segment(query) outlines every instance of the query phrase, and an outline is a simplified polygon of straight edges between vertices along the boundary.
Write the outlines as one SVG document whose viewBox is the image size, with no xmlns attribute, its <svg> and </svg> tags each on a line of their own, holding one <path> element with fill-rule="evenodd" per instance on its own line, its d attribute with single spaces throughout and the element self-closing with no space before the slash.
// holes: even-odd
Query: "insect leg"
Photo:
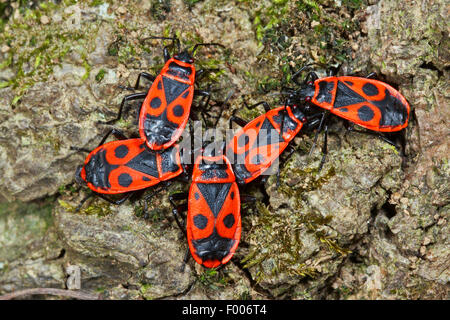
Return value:
<svg viewBox="0 0 450 320">
<path fill-rule="evenodd" d="M 187 210 L 187 203 L 180 205 L 173 209 L 172 212 L 178 227 L 183 233 L 186 238 L 187 238 L 186 227 L 180 222 L 179 218 L 181 215 L 184 221 L 185 219 L 185 217 L 183 213 L 184 212 Z"/>
<path fill-rule="evenodd" d="M 240 198 L 241 203 L 252 203 L 256 201 L 256 197 L 250 195 L 242 194 L 241 193 Z"/>
<path fill-rule="evenodd" d="M 119 140 L 124 140 L 128 139 L 120 130 L 113 128 L 104 136 L 100 142 L 97 147 L 98 147 L 104 143 L 108 137 L 112 134 Z M 85 149 L 87 148 L 82 148 L 71 146 L 70 149 L 73 150 L 89 153 L 93 150 Z"/>
<path fill-rule="evenodd" d="M 100 142 L 97 147 L 101 146 L 112 133 L 116 139 L 120 140 L 124 140 L 128 139 L 123 133 L 123 132 L 117 129 L 113 128 L 104 136 Z"/>
<path fill-rule="evenodd" d="M 318 135 L 322 129 L 323 126 L 326 118 L 328 114 L 328 111 L 326 111 L 322 113 L 322 115 L 320 123 L 315 135 L 312 147 L 311 148 L 309 154 L 309 156 L 311 156 L 317 142 L 318 136 Z"/>
<path fill-rule="evenodd" d="M 322 147 L 322 151 L 323 155 L 319 166 L 318 172 L 320 172 L 322 168 L 326 158 L 328 150 L 327 152 L 327 148 L 328 132 L 328 125 L 325 125 L 324 132 L 324 142 Z"/>
<path fill-rule="evenodd" d="M 134 191 L 133 191 L 126 193 L 123 197 L 118 200 L 114 200 L 110 199 L 106 196 L 102 194 L 98 193 L 96 193 L 96 195 L 110 203 L 117 205 L 119 205 L 123 203 L 131 197 L 134 193 Z"/>
<path fill-rule="evenodd" d="M 175 201 L 186 200 L 188 197 L 188 193 L 184 192 L 178 192 L 169 196 L 169 200 L 174 208 L 171 213 L 173 213 L 178 226 L 179 226 L 183 233 L 186 235 L 186 233 L 185 229 L 180 222 L 178 218 L 181 215 L 184 220 L 185 220 L 184 212 L 187 211 L 187 203 L 185 203 L 181 205 L 177 205 Z"/>
<path fill-rule="evenodd" d="M 93 194 L 91 191 L 89 194 L 82 199 L 78 205 L 75 210 L 75 212 L 79 212 L 79 211 L 83 205 L 87 200 L 93 196 Z"/>
<path fill-rule="evenodd" d="M 233 122 L 242 127 L 246 126 L 248 123 L 247 121 L 243 120 L 243 119 L 236 116 L 232 115 L 229 120 L 229 128 L 232 129 L 232 124 Z"/>
<path fill-rule="evenodd" d="M 146 97 L 147 93 L 143 93 L 145 92 L 141 93 L 136 93 L 125 96 L 122 101 L 120 106 L 119 111 L 116 118 L 109 121 L 99 121 L 96 123 L 101 124 L 111 124 L 121 119 L 122 115 L 122 111 L 126 103 L 130 101 L 142 99 Z"/>
<path fill-rule="evenodd" d="M 252 105 L 248 105 L 244 99 L 243 97 L 243 102 L 246 108 L 249 109 L 253 109 L 260 105 L 263 105 L 265 112 L 267 112 L 271 109 L 269 104 L 265 101 L 263 101 L 256 103 Z"/>
<path fill-rule="evenodd" d="M 79 151 L 89 153 L 92 151 L 85 148 L 83 148 L 72 146 L 71 145 L 70 150 L 72 150 Z"/>
<path fill-rule="evenodd" d="M 177 206 L 175 202 L 176 201 L 182 200 L 186 200 L 188 197 L 188 193 L 186 192 L 178 192 L 169 196 L 169 200 L 174 207 L 178 207 Z"/>
<path fill-rule="evenodd" d="M 369 135 L 377 137 L 389 144 L 395 147 L 397 150 L 401 148 L 396 144 L 396 143 L 389 139 L 385 136 L 381 134 L 370 131 L 363 131 L 357 130 L 352 127 L 349 127 L 348 131 L 357 133 Z"/>
<path fill-rule="evenodd" d="M 142 77 L 150 82 L 156 81 L 155 80 L 156 78 L 157 77 L 146 72 L 141 72 L 138 76 L 137 80 L 134 87 L 134 90 L 137 90 L 139 86 L 140 80 Z"/>
<path fill-rule="evenodd" d="M 196 82 L 200 81 L 207 72 L 216 72 L 221 70 L 218 68 L 211 68 L 209 69 L 201 69 L 196 71 L 195 78 L 195 82 Z"/>
</svg>

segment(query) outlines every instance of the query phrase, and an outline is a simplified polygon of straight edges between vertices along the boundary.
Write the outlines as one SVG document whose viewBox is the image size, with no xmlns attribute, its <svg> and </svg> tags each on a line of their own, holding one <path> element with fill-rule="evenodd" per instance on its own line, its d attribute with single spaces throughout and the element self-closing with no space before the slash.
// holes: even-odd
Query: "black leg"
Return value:
<svg viewBox="0 0 450 320">
<path fill-rule="evenodd" d="M 366 77 L 366 78 L 375 79 L 377 78 L 377 74 L 376 72 L 373 72 L 369 73 Z"/>
<path fill-rule="evenodd" d="M 389 139 L 385 136 L 379 133 L 374 132 L 370 131 L 362 131 L 354 129 L 353 125 L 350 129 L 347 130 L 350 132 L 354 132 L 356 133 L 369 135 L 374 136 L 381 139 L 382 140 L 398 149 L 399 150 L 400 148 L 396 143 Z"/>
<path fill-rule="evenodd" d="M 85 148 L 83 148 L 71 146 L 70 149 L 71 150 L 79 151 L 82 152 L 89 153 L 92 151 Z"/>
<path fill-rule="evenodd" d="M 118 114 L 116 118 L 112 120 L 104 122 L 102 121 L 96 122 L 99 124 L 111 124 L 121 119 L 122 115 L 122 111 L 124 107 L 127 102 L 135 100 L 144 99 L 147 95 L 147 93 L 133 93 L 135 94 L 131 94 L 124 97 L 120 106 Z"/>
<path fill-rule="evenodd" d="M 210 96 L 210 92 L 202 90 L 195 89 L 194 91 L 194 95 L 197 96 L 201 96 L 206 97 Z"/>
<path fill-rule="evenodd" d="M 141 77 L 151 82 L 155 81 L 156 78 L 157 77 L 146 72 L 141 72 L 138 76 L 137 80 L 134 87 L 134 90 L 137 90 L 139 87 Z"/>
<path fill-rule="evenodd" d="M 163 55 L 165 64 L 168 60 L 170 60 L 171 56 L 170 54 L 167 46 L 165 46 L 163 50 Z"/>
<path fill-rule="evenodd" d="M 107 138 L 112 134 L 113 134 L 116 139 L 120 140 L 124 140 L 128 139 L 123 133 L 123 132 L 117 129 L 113 128 L 104 136 L 100 142 L 97 147 L 103 145 Z"/>
<path fill-rule="evenodd" d="M 196 71 L 195 79 L 195 83 L 196 82 L 200 81 L 207 72 L 216 72 L 221 70 L 218 68 L 211 68 L 209 69 L 201 69 Z"/>
<path fill-rule="evenodd" d="M 176 201 L 182 200 L 186 200 L 188 196 L 188 193 L 184 192 L 178 192 L 169 196 L 169 200 L 174 207 L 176 207 L 177 206 L 175 202 Z"/>
<path fill-rule="evenodd" d="M 328 111 L 326 111 L 322 113 L 322 117 L 318 128 L 315 135 L 312 147 L 311 148 L 309 154 L 309 156 L 311 156 L 315 147 L 316 143 L 317 143 L 318 135 L 322 129 L 323 126 L 325 122 L 326 118 L 328 114 Z"/>
<path fill-rule="evenodd" d="M 233 122 L 242 127 L 246 126 L 248 123 L 248 122 L 234 115 L 230 117 L 229 122 L 229 128 L 232 129 L 232 124 Z"/>
<path fill-rule="evenodd" d="M 188 262 L 190 257 L 190 251 L 189 246 L 188 246 L 185 252 L 185 255 L 183 259 L 183 263 L 180 269 L 180 272 L 184 272 L 185 266 Z"/>
<path fill-rule="evenodd" d="M 141 43 L 147 41 L 145 40 L 153 39 L 168 40 L 172 40 L 172 42 L 171 46 L 177 45 L 178 51 L 180 51 L 180 43 L 179 39 L 175 36 L 171 38 L 167 37 L 163 37 L 151 36 L 152 37 L 148 37 L 141 40 Z M 165 62 L 167 62 L 170 58 L 171 57 L 169 52 L 168 50 L 168 46 L 165 46 L 163 50 L 164 58 Z"/>
<path fill-rule="evenodd" d="M 101 146 L 112 133 L 118 140 L 124 140 L 128 139 L 123 133 L 123 132 L 117 129 L 114 128 L 107 132 L 107 133 L 101 140 L 97 147 Z M 84 148 L 80 148 L 71 146 L 70 149 L 89 153 L 92 151 Z"/>
<path fill-rule="evenodd" d="M 252 203 L 256 201 L 256 197 L 250 195 L 242 194 L 241 193 L 240 198 L 241 203 Z"/>
<path fill-rule="evenodd" d="M 75 212 L 79 212 L 79 211 L 83 205 L 87 200 L 93 196 L 93 194 L 91 191 L 87 196 L 82 199 L 77 207 L 76 206 Z"/>
<path fill-rule="evenodd" d="M 327 154 L 328 151 L 327 150 L 328 130 L 328 126 L 326 125 L 325 124 L 324 131 L 324 142 L 322 147 L 322 151 L 323 155 L 319 166 L 318 172 L 320 172 L 325 162 L 325 161 Z"/>
<path fill-rule="evenodd" d="M 152 198 L 159 193 L 164 189 L 168 187 L 172 184 L 172 181 L 163 181 L 153 192 L 148 195 L 147 194 L 144 198 L 145 202 L 149 201 Z"/>
<path fill-rule="evenodd" d="M 96 193 L 96 195 L 110 203 L 117 205 L 119 205 L 123 203 L 131 197 L 134 193 L 134 191 L 133 191 L 126 193 L 123 197 L 118 200 L 114 200 L 110 199 L 106 196 L 102 194 L 98 193 Z"/>
<path fill-rule="evenodd" d="M 268 103 L 264 101 L 259 102 L 252 105 L 248 105 L 246 101 L 242 97 L 244 105 L 248 109 L 253 109 L 260 105 L 263 105 L 265 112 L 267 112 L 271 109 Z"/>
</svg>

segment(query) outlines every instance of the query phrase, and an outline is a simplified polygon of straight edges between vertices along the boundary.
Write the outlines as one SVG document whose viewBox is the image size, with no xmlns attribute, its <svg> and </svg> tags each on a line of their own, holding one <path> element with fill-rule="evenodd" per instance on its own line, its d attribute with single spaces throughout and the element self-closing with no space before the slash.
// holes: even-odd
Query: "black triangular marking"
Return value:
<svg viewBox="0 0 450 320">
<path fill-rule="evenodd" d="M 228 194 L 231 187 L 231 183 L 197 183 L 198 187 L 203 196 L 207 202 L 215 218 L 217 218 L 218 214 L 220 211 Z"/>
<path fill-rule="evenodd" d="M 338 81 L 337 89 L 334 104 L 334 108 L 346 107 L 352 105 L 357 104 L 363 102 L 367 102 L 367 100 L 357 93 L 351 89 L 341 81 Z"/>
<path fill-rule="evenodd" d="M 145 150 L 139 154 L 128 162 L 126 166 L 139 172 L 144 173 L 153 177 L 159 178 L 157 163 L 156 157 L 156 153 Z"/>
<path fill-rule="evenodd" d="M 266 145 L 277 144 L 285 141 L 284 140 L 283 138 L 268 119 L 266 118 L 260 128 L 256 139 L 253 145 L 252 144 L 252 149 L 261 147 Z"/>
<path fill-rule="evenodd" d="M 163 84 L 165 95 L 167 105 L 168 105 L 173 101 L 183 92 L 189 87 L 189 85 L 169 78 L 163 76 Z"/>
</svg>

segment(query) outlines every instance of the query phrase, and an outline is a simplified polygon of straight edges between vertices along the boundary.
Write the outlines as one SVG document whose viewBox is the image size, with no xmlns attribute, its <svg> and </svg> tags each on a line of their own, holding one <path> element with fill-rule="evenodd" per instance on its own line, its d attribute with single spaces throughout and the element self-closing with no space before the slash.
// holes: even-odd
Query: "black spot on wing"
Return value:
<svg viewBox="0 0 450 320">
<path fill-rule="evenodd" d="M 227 215 L 223 220 L 224 225 L 228 228 L 230 228 L 234 225 L 235 221 L 234 215 L 231 213 Z"/>
<path fill-rule="evenodd" d="M 198 229 L 202 230 L 206 228 L 208 221 L 208 219 L 202 214 L 197 214 L 196 216 L 195 214 L 193 221 L 194 219 L 194 224 Z"/>
<path fill-rule="evenodd" d="M 119 175 L 118 180 L 119 185 L 126 188 L 127 187 L 133 182 L 132 177 L 127 173 L 123 173 Z"/>
<path fill-rule="evenodd" d="M 368 82 L 363 85 L 362 89 L 365 94 L 369 96 L 374 96 L 379 94 L 379 90 L 378 89 L 374 84 Z"/>
<path fill-rule="evenodd" d="M 221 209 L 228 194 L 231 187 L 231 183 L 212 183 L 206 184 L 202 183 L 198 183 L 197 185 L 204 198 L 208 204 L 214 216 L 216 218 Z"/>
<path fill-rule="evenodd" d="M 119 158 L 123 158 L 127 155 L 129 150 L 127 146 L 125 145 L 119 145 L 119 146 L 115 148 L 114 152 L 116 157 Z"/>
<path fill-rule="evenodd" d="M 365 122 L 372 120 L 374 116 L 375 115 L 373 111 L 369 106 L 363 105 L 358 110 L 358 115 L 359 119 Z"/>
<path fill-rule="evenodd" d="M 173 112 L 176 117 L 181 117 L 184 113 L 184 109 L 181 105 L 177 105 L 173 108 Z"/>
<path fill-rule="evenodd" d="M 161 105 L 161 102 L 160 98 L 156 97 L 154 97 L 150 102 L 150 107 L 154 109 L 158 109 Z"/>
<path fill-rule="evenodd" d="M 167 105 L 168 105 L 178 97 L 183 92 L 189 87 L 189 85 L 172 79 L 166 77 L 162 77 L 163 79 L 163 83 L 166 101 Z"/>
</svg>

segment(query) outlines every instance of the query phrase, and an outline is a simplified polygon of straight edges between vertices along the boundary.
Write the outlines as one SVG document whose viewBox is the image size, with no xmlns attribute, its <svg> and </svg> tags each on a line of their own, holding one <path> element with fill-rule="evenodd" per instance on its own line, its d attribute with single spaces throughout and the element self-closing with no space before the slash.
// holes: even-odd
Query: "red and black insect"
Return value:
<svg viewBox="0 0 450 320">
<path fill-rule="evenodd" d="M 193 56 L 199 46 L 224 46 L 216 43 L 200 43 L 193 46 L 192 50 L 185 49 L 181 51 L 179 40 L 176 38 L 152 37 L 146 39 L 169 39 L 177 44 L 179 53 L 171 57 L 167 47 L 164 47 L 164 56 L 165 64 L 158 75 L 154 76 L 146 72 L 139 73 L 134 89 L 138 89 L 141 77 L 153 82 L 148 92 L 136 93 L 126 96 L 122 101 L 117 119 L 106 122 L 111 123 L 117 120 L 121 117 L 123 107 L 126 102 L 133 100 L 144 99 L 139 115 L 139 134 L 146 142 L 149 148 L 156 151 L 163 150 L 173 145 L 180 137 L 188 121 L 191 107 L 194 96 L 202 96 L 207 99 L 204 105 L 205 109 L 209 102 L 210 92 L 194 89 L 194 84 L 206 70 L 200 70 L 196 71 Z"/>
<path fill-rule="evenodd" d="M 299 83 L 297 79 L 303 68 L 292 76 L 294 82 L 300 85 L 299 89 L 292 92 L 288 100 L 288 105 L 303 105 L 306 107 L 310 105 L 314 105 L 367 129 L 380 132 L 394 132 L 399 131 L 407 127 L 411 109 L 405 98 L 395 89 L 391 86 L 383 82 L 371 78 L 376 74 L 372 73 L 366 78 L 361 77 L 347 76 L 332 76 L 323 78 L 319 78 L 315 72 L 310 72 L 303 83 Z"/>
<path fill-rule="evenodd" d="M 297 107 L 283 106 L 271 109 L 266 102 L 261 102 L 251 106 L 247 106 L 247 108 L 253 108 L 262 104 L 267 112 L 249 122 L 235 116 L 230 117 L 230 130 L 234 121 L 243 128 L 238 130 L 227 145 L 225 151 L 228 158 L 232 160 L 235 175 L 239 184 L 244 184 L 250 182 L 258 177 L 271 167 L 288 145 L 305 126 L 308 128 L 316 125 L 318 120 L 313 120 L 306 124 L 306 118 L 302 111 Z"/>
<path fill-rule="evenodd" d="M 408 125 L 410 114 L 417 120 L 413 111 L 405 98 L 393 87 L 381 81 L 371 79 L 377 75 L 373 72 L 366 77 L 346 76 L 330 76 L 320 79 L 315 72 L 309 72 L 303 83 L 297 80 L 304 69 L 309 68 L 309 65 L 302 68 L 292 76 L 292 81 L 299 85 L 298 89 L 287 88 L 285 92 L 287 96 L 286 105 L 300 108 L 306 116 L 308 120 L 320 118 L 320 122 L 310 151 L 310 155 L 316 144 L 319 132 L 324 130 L 325 136 L 322 148 L 323 156 L 318 170 L 322 168 L 327 152 L 327 141 L 328 131 L 327 118 L 330 113 L 338 116 L 346 121 L 347 129 L 357 133 L 374 135 L 399 149 L 398 145 L 389 138 L 396 133 L 401 133 L 402 152 L 404 152 L 405 144 L 404 130 Z M 353 128 L 354 123 L 371 131 L 360 131 Z"/>
<path fill-rule="evenodd" d="M 90 189 L 103 198 L 109 201 L 114 202 L 103 195 L 126 194 L 124 198 L 113 203 L 119 204 L 125 201 L 135 191 L 141 190 L 155 185 L 163 181 L 167 181 L 180 175 L 184 170 L 181 161 L 179 146 L 177 145 L 160 153 L 148 149 L 144 140 L 140 138 L 132 139 L 128 139 L 118 130 L 112 129 L 102 140 L 97 148 L 90 152 L 84 163 L 77 168 L 75 178 L 78 183 L 82 185 L 87 185 Z M 103 144 L 106 139 L 111 133 L 120 140 L 110 142 Z"/>
<path fill-rule="evenodd" d="M 175 217 L 187 208 L 186 229 L 186 235 L 191 253 L 196 262 L 208 268 L 214 268 L 225 264 L 232 258 L 239 244 L 241 233 L 240 194 L 230 162 L 224 155 L 218 156 L 203 156 L 197 158 L 193 168 L 192 181 L 188 195 L 181 193 L 174 194 L 170 197 L 170 201 L 184 199 L 188 196 L 188 204 L 174 209 Z M 181 223 L 177 220 L 178 225 L 184 230 Z"/>
</svg>

